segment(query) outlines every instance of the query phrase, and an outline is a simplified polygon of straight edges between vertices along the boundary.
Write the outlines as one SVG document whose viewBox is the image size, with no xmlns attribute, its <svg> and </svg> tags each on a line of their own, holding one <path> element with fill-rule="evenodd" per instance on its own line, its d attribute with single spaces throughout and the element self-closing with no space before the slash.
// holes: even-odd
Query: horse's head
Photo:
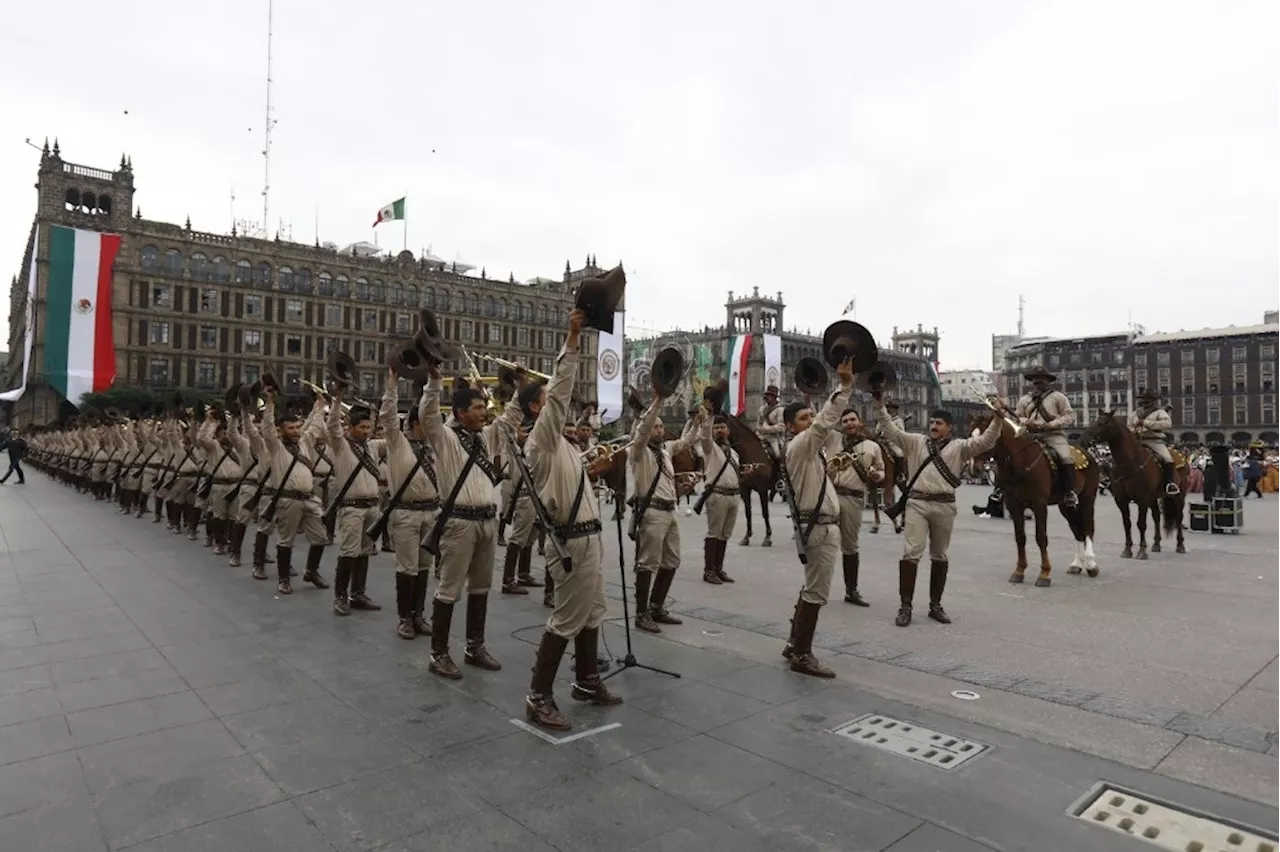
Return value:
<svg viewBox="0 0 1280 852">
<path fill-rule="evenodd" d="M 1114 411 L 1101 410 L 1081 435 L 1081 442 L 1086 446 L 1091 446 L 1100 443 L 1109 443 L 1114 439 L 1119 437 L 1123 429 L 1123 422 L 1116 417 Z"/>
<path fill-rule="evenodd" d="M 971 413 L 968 417 L 967 427 L 968 425 L 967 437 L 975 437 L 979 435 L 989 427 L 993 417 L 995 416 L 994 412 L 986 411 L 983 412 Z M 994 449 L 974 457 L 977 459 L 992 458 Z"/>
</svg>

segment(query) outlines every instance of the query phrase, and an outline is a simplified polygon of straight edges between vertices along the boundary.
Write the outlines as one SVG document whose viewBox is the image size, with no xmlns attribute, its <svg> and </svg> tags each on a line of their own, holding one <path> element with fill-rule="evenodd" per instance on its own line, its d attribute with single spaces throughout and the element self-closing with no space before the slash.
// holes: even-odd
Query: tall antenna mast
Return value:
<svg viewBox="0 0 1280 852">
<path fill-rule="evenodd" d="M 1024 313 L 1024 308 L 1025 302 L 1024 297 L 1020 294 L 1018 302 L 1018 313 L 1017 334 L 1019 338 L 1023 338 L 1025 336 Z"/>
<path fill-rule="evenodd" d="M 263 151 L 264 161 L 264 186 L 262 192 L 264 209 L 262 223 L 264 231 L 268 226 L 269 220 L 270 162 L 271 144 L 271 133 L 274 125 L 272 101 L 272 52 L 273 30 L 273 0 L 268 0 L 267 64 L 266 77 L 266 91 L 264 145 Z M 264 239 L 270 236 L 264 233 Z"/>
</svg>

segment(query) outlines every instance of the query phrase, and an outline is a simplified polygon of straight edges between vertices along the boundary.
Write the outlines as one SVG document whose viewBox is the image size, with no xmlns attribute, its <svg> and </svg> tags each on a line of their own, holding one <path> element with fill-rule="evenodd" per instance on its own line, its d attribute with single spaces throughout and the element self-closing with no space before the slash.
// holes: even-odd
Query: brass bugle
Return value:
<svg viewBox="0 0 1280 852">
<path fill-rule="evenodd" d="M 995 415 L 999 416 L 1013 429 L 1015 437 L 1021 437 L 1026 431 L 1025 427 L 1012 417 L 994 403 L 989 396 L 975 392 L 980 401 L 990 409 Z"/>
<path fill-rule="evenodd" d="M 323 388 L 309 381 L 305 380 L 299 379 L 299 383 L 304 387 L 310 390 L 315 394 L 323 397 L 328 400 L 331 400 L 331 394 Z M 341 402 L 344 413 L 349 412 L 356 403 L 363 406 L 375 412 L 378 408 L 371 403 L 359 397 L 352 397 L 354 403 Z"/>
<path fill-rule="evenodd" d="M 468 382 L 474 386 L 478 385 L 486 400 L 486 407 L 488 411 L 496 414 L 497 405 L 484 380 L 472 356 L 465 346 L 460 346 L 463 355 L 468 364 Z"/>
<path fill-rule="evenodd" d="M 832 456 L 828 459 L 826 467 L 828 474 L 833 474 L 846 469 L 852 466 L 854 461 L 853 453 L 841 452 Z"/>
<path fill-rule="evenodd" d="M 552 376 L 520 365 L 514 362 L 495 356 L 483 353 L 481 353 L 477 356 L 482 359 L 517 372 L 522 372 L 528 375 L 545 382 L 551 382 Z"/>
</svg>

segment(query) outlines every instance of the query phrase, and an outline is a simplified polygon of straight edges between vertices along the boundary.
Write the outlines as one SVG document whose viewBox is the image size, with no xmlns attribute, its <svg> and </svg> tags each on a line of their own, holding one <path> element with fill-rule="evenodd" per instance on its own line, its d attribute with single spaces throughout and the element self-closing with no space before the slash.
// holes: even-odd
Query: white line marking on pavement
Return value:
<svg viewBox="0 0 1280 852">
<path fill-rule="evenodd" d="M 561 738 L 557 738 L 521 720 L 512 718 L 510 722 L 519 728 L 557 746 L 595 735 L 603 732 L 621 727 L 621 723 L 612 723 L 566 736 Z"/>
</svg>

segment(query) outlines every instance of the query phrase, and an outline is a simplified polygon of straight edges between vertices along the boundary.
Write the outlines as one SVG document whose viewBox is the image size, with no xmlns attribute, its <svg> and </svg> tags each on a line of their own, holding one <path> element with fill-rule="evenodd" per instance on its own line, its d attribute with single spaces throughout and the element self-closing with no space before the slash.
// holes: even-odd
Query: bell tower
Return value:
<svg viewBox="0 0 1280 852">
<path fill-rule="evenodd" d="M 782 299 L 782 292 L 778 291 L 776 299 L 760 295 L 758 286 L 753 286 L 752 295 L 735 298 L 734 291 L 729 291 L 726 306 L 726 327 L 730 335 L 747 334 L 780 334 L 783 327 L 783 314 L 785 306 Z"/>
<path fill-rule="evenodd" d="M 898 327 L 894 325 L 892 339 L 892 346 L 894 350 L 920 356 L 931 363 L 939 363 L 938 350 L 940 336 L 936 325 L 931 331 L 924 328 L 922 324 L 918 324 L 916 330 L 900 331 Z"/>
<path fill-rule="evenodd" d="M 123 232 L 133 211 L 134 186 L 131 159 L 122 153 L 119 166 L 113 171 L 66 162 L 62 157 L 56 138 L 51 148 L 46 140 L 42 151 L 38 177 L 38 219 L 43 222 L 50 222 L 89 230 Z"/>
</svg>

